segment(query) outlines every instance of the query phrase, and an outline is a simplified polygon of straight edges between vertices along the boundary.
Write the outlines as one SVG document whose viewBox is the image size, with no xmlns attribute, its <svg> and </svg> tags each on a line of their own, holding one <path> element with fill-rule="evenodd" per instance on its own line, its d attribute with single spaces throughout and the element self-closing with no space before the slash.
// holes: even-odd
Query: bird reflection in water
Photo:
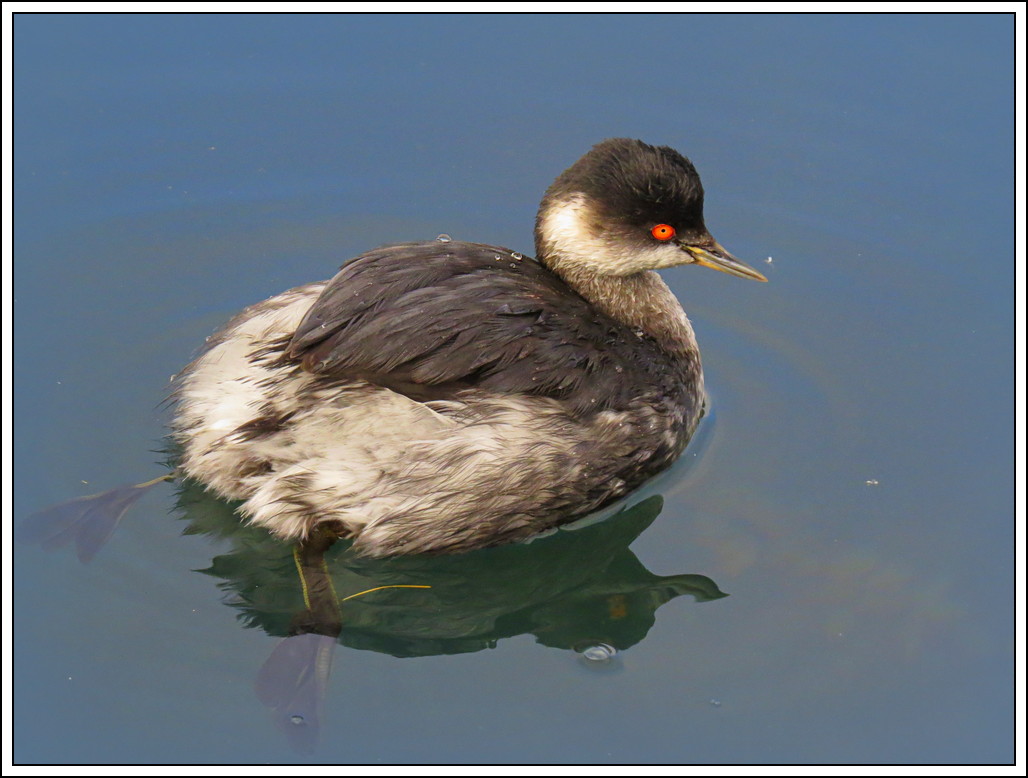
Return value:
<svg viewBox="0 0 1028 778">
<path fill-rule="evenodd" d="M 586 665 L 607 670 L 619 666 L 611 657 L 643 640 L 654 623 L 658 607 L 684 594 L 701 603 L 727 596 L 709 577 L 693 574 L 659 576 L 649 572 L 628 547 L 659 515 L 664 501 L 656 494 L 599 521 L 581 522 L 532 541 L 458 555 L 370 558 L 353 555 L 348 544 L 325 532 L 292 549 L 258 528 L 241 526 L 229 503 L 218 501 L 189 481 L 182 488 L 179 502 L 189 523 L 188 532 L 228 538 L 234 547 L 201 572 L 218 579 L 227 604 L 237 609 L 244 624 L 283 638 L 259 671 L 254 688 L 295 750 L 310 751 L 317 741 L 335 644 L 402 657 L 419 657 L 473 652 L 495 647 L 501 639 L 531 633 L 543 645 L 575 652 Z"/>
</svg>

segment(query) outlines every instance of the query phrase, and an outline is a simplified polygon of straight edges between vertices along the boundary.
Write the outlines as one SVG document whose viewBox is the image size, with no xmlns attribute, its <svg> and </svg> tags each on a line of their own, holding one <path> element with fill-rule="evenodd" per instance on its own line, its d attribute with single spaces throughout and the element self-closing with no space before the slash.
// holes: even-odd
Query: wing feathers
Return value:
<svg viewBox="0 0 1028 778">
<path fill-rule="evenodd" d="M 296 331 L 287 350 L 288 357 L 301 360 L 305 369 L 325 375 L 364 379 L 402 391 L 411 385 L 467 387 L 558 397 L 583 410 L 621 404 L 632 390 L 619 375 L 628 367 L 655 355 L 654 346 L 595 310 L 560 279 L 533 260 L 509 261 L 510 253 L 496 247 L 457 242 L 434 242 L 380 248 L 351 261 L 331 280 Z M 505 261 L 494 259 L 503 252 Z"/>
</svg>

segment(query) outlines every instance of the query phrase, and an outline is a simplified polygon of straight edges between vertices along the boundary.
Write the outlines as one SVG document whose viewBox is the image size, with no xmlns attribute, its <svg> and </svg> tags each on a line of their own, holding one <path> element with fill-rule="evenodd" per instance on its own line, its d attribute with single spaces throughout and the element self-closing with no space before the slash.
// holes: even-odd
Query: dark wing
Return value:
<svg viewBox="0 0 1028 778">
<path fill-rule="evenodd" d="M 359 378 L 421 398 L 445 396 L 447 392 L 472 386 L 502 393 L 523 393 L 561 398 L 580 410 L 619 406 L 628 401 L 633 389 L 626 380 L 656 353 L 655 346 L 593 308 L 556 276 L 533 260 L 496 247 L 458 242 L 432 242 L 382 247 L 351 261 L 332 279 L 295 332 L 286 354 L 302 361 L 304 369 L 330 377 Z"/>
</svg>

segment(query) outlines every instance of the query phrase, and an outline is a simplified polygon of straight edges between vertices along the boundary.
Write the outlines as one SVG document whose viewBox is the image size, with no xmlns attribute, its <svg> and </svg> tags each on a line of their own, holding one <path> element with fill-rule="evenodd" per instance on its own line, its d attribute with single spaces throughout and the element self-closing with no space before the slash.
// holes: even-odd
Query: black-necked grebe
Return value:
<svg viewBox="0 0 1028 778">
<path fill-rule="evenodd" d="M 243 500 L 241 514 L 286 539 L 301 540 L 320 523 L 353 540 L 356 551 L 373 556 L 466 550 L 521 539 L 590 512 L 629 492 L 679 456 L 703 411 L 704 393 L 699 354 L 690 321 L 655 269 L 696 263 L 762 282 L 765 278 L 727 253 L 708 232 L 703 221 L 703 190 L 694 166 L 675 150 L 623 138 L 601 142 L 555 180 L 542 199 L 535 227 L 536 260 L 500 247 L 446 240 L 381 247 L 351 260 L 330 281 L 302 286 L 248 308 L 227 324 L 178 378 L 174 432 L 183 449 L 181 470 L 224 498 Z"/>
</svg>

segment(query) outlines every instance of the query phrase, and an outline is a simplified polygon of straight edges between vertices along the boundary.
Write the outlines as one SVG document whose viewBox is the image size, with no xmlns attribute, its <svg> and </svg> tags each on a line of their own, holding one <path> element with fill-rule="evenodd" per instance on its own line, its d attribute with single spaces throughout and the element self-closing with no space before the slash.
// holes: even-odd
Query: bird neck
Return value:
<svg viewBox="0 0 1028 778">
<path fill-rule="evenodd" d="M 659 274 L 653 271 L 644 271 L 625 276 L 607 276 L 586 272 L 575 272 L 575 264 L 568 266 L 551 257 L 542 258 L 543 263 L 560 276 L 579 294 L 610 317 L 651 337 L 667 353 L 678 356 L 696 352 L 696 342 L 692 326 L 679 302 Z"/>
</svg>

